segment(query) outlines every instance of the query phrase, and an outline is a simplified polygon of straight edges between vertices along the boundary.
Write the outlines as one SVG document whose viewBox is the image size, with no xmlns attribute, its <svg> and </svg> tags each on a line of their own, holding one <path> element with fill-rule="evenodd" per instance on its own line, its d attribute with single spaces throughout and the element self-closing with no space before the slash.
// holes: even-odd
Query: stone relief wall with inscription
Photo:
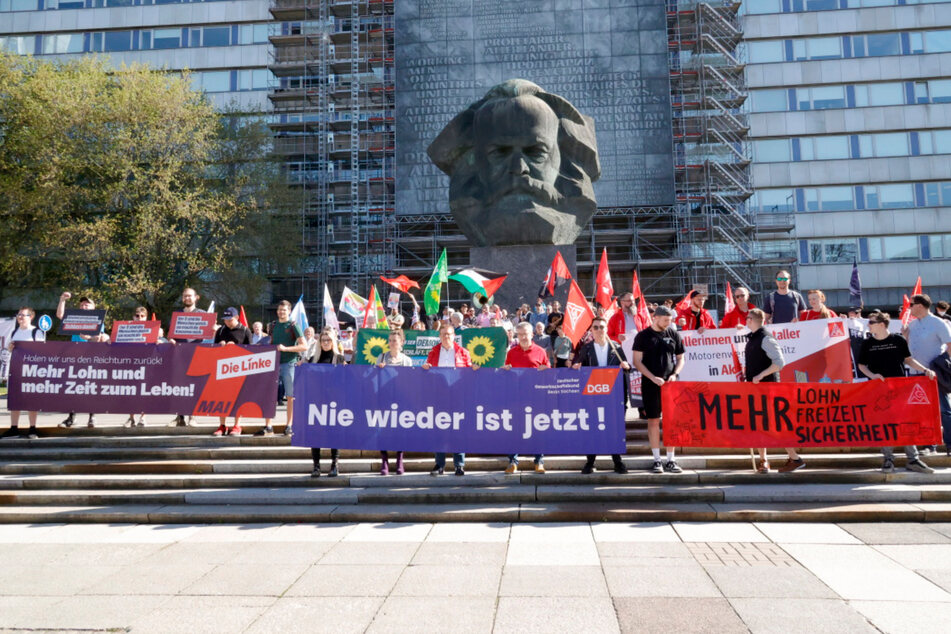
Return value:
<svg viewBox="0 0 951 634">
<path fill-rule="evenodd" d="M 583 113 L 595 119 L 602 173 L 595 190 L 599 207 L 666 205 L 673 204 L 673 168 L 665 11 L 664 0 L 400 0 L 396 4 L 396 207 L 399 214 L 448 213 L 448 178 L 430 162 L 425 149 L 453 116 L 484 95 L 488 88 L 507 79 L 525 78 L 569 100 Z"/>
</svg>

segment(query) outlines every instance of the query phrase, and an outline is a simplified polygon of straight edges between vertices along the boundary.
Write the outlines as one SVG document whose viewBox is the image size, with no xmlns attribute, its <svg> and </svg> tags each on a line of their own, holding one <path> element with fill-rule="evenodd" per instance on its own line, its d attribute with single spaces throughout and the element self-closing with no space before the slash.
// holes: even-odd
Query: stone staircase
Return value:
<svg viewBox="0 0 951 634">
<path fill-rule="evenodd" d="M 430 521 L 835 521 L 951 521 L 951 459 L 941 454 L 925 458 L 937 473 L 926 475 L 903 471 L 904 457 L 899 450 L 896 474 L 882 474 L 879 451 L 867 448 L 803 450 L 807 468 L 793 474 L 754 474 L 749 454 L 739 450 L 689 449 L 677 452 L 684 474 L 651 475 L 644 421 L 628 420 L 628 473 L 613 474 L 608 456 L 600 457 L 596 474 L 580 475 L 583 456 L 547 456 L 545 475 L 531 472 L 531 456 L 522 456 L 527 472 L 505 475 L 506 457 L 467 455 L 465 476 L 430 477 L 431 454 L 408 454 L 404 476 L 379 477 L 380 460 L 378 452 L 341 451 L 340 476 L 312 478 L 309 450 L 290 446 L 288 437 L 252 437 L 259 425 L 246 425 L 243 437 L 211 437 L 215 424 L 209 419 L 192 428 L 151 427 L 123 429 L 120 416 L 99 416 L 98 428 L 57 429 L 53 416 L 45 416 L 38 440 L 10 439 L 0 440 L 0 523 L 134 522 L 139 523 Z M 783 451 L 772 451 L 774 468 L 785 460 Z M 329 455 L 321 465 L 329 468 Z"/>
</svg>

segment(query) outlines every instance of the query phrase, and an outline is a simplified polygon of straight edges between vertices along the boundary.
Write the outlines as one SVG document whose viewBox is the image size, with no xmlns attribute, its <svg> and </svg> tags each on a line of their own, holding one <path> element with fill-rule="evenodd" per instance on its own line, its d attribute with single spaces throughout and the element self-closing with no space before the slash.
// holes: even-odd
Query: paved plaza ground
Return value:
<svg viewBox="0 0 951 634">
<path fill-rule="evenodd" d="M 535 524 L 445 524 L 219 525 L 0 525 L 0 631 L 265 632 L 695 632 L 947 632 L 951 621 L 951 524 L 781 524 L 777 523 Z"/>
</svg>

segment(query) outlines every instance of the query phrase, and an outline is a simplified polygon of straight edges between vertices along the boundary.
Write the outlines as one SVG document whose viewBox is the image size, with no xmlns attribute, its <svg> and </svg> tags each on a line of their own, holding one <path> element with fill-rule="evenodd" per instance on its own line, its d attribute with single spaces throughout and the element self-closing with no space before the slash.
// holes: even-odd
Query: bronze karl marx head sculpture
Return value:
<svg viewBox="0 0 951 634">
<path fill-rule="evenodd" d="M 450 208 L 460 229 L 477 247 L 520 244 L 572 244 L 597 208 L 592 185 L 601 176 L 593 120 L 581 114 L 565 99 L 545 91 L 534 83 L 516 79 L 494 86 L 483 98 L 455 117 L 429 146 L 428 154 L 437 167 L 450 176 Z"/>
</svg>

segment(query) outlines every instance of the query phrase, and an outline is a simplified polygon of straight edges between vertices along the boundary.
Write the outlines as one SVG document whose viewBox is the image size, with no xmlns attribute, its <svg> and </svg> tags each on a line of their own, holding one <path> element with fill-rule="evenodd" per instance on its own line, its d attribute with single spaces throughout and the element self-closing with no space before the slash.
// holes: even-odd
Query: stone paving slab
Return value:
<svg viewBox="0 0 951 634">
<path fill-rule="evenodd" d="M 745 634 L 750 631 L 737 614 L 732 605 L 725 598 L 667 597 L 616 597 L 614 603 L 621 631 L 627 634 L 668 634 L 672 632 L 690 632 L 700 634 Z"/>
</svg>

